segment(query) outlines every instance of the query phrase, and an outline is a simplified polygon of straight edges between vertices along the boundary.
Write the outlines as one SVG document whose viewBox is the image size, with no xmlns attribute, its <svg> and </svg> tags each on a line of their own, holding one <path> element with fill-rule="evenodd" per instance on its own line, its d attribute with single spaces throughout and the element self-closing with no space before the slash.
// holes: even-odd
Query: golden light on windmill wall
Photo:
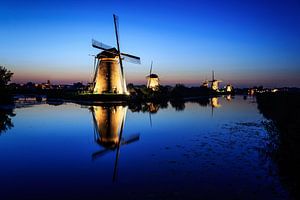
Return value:
<svg viewBox="0 0 300 200">
<path fill-rule="evenodd" d="M 116 57 L 112 58 L 101 58 L 99 64 L 97 72 L 95 81 L 95 85 L 93 93 L 98 94 L 110 93 L 119 94 L 125 94 L 126 92 L 124 89 L 124 84 L 125 84 L 123 79 L 121 69 L 119 63 L 119 59 L 117 55 Z"/>
</svg>

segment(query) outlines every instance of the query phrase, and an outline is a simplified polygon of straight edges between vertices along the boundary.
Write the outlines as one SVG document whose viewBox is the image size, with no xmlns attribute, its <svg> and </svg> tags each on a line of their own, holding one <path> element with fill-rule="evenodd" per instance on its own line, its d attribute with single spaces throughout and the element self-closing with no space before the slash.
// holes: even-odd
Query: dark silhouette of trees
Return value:
<svg viewBox="0 0 300 200">
<path fill-rule="evenodd" d="M 0 89 L 6 88 L 5 87 L 11 79 L 13 75 L 13 73 L 9 70 L 2 66 L 0 66 Z"/>
<path fill-rule="evenodd" d="M 10 129 L 14 126 L 12 122 L 11 117 L 13 117 L 16 115 L 13 113 L 13 109 L 0 109 L 0 135 Z"/>
</svg>

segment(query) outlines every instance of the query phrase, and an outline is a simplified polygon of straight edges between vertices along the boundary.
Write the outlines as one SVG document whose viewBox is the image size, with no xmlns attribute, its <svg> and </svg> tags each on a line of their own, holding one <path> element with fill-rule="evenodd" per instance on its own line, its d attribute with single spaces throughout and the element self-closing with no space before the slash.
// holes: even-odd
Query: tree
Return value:
<svg viewBox="0 0 300 200">
<path fill-rule="evenodd" d="M 6 67 L 0 66 L 0 88 L 4 88 L 8 83 L 10 81 L 13 74 L 13 73 L 5 68 Z"/>
</svg>

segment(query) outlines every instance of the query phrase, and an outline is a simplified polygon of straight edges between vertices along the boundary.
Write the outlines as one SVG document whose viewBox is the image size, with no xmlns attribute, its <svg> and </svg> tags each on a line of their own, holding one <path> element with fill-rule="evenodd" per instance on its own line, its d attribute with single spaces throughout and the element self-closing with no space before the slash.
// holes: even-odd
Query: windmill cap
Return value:
<svg viewBox="0 0 300 200">
<path fill-rule="evenodd" d="M 116 56 L 117 54 L 118 56 L 118 52 L 116 48 L 110 48 L 112 49 L 105 50 L 99 53 L 99 55 L 98 53 L 96 57 L 99 59 L 102 58 L 115 58 Z"/>
<path fill-rule="evenodd" d="M 158 78 L 158 75 L 156 74 L 151 74 L 146 77 L 153 78 Z"/>
</svg>

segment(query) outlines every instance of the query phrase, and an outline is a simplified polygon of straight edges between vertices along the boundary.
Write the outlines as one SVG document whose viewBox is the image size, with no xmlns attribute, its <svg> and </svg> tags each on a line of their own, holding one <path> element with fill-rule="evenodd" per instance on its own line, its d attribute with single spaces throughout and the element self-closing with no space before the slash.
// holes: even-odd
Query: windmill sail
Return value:
<svg viewBox="0 0 300 200">
<path fill-rule="evenodd" d="M 103 43 L 97 41 L 93 39 L 92 40 L 92 45 L 95 49 L 96 48 L 103 50 L 108 50 L 114 48 L 110 46 Z"/>
<path fill-rule="evenodd" d="M 140 134 L 136 134 L 132 135 L 129 137 L 121 141 L 122 146 L 123 145 L 132 143 L 138 141 L 140 138 Z"/>
<path fill-rule="evenodd" d="M 98 71 L 99 65 L 99 61 L 98 59 L 97 63 L 95 67 L 96 56 L 95 58 L 94 63 L 94 74 L 92 82 L 92 92 L 94 90 L 96 79 Z"/>
<path fill-rule="evenodd" d="M 119 27 L 118 18 L 114 13 L 113 17 L 114 19 L 115 35 L 116 35 L 117 47 L 119 59 L 121 70 L 122 78 L 124 83 L 123 86 L 123 92 L 124 90 L 126 94 L 127 90 L 125 80 L 123 66 L 121 55 L 119 40 Z"/>
<path fill-rule="evenodd" d="M 121 58 L 126 61 L 129 62 L 136 64 L 141 64 L 140 57 L 134 56 L 129 54 L 123 53 L 121 53 Z"/>
<path fill-rule="evenodd" d="M 92 160 L 96 160 L 97 158 L 102 156 L 111 151 L 113 150 L 110 149 L 102 149 L 102 150 L 95 152 L 92 154 Z"/>
<path fill-rule="evenodd" d="M 149 76 L 151 75 L 152 71 L 153 60 L 152 62 L 151 60 L 151 64 Z"/>
</svg>

